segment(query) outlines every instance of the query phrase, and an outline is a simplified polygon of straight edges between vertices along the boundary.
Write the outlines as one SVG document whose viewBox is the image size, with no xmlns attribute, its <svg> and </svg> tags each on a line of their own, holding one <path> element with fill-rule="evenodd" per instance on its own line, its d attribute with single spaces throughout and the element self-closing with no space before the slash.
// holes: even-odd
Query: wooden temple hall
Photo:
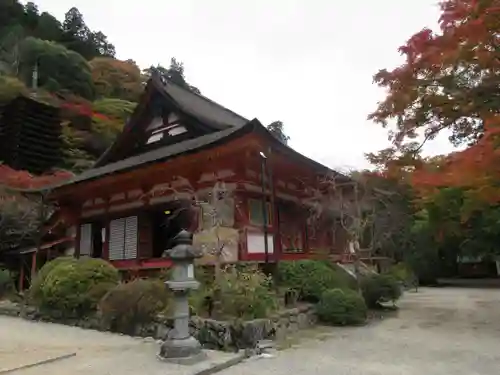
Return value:
<svg viewBox="0 0 500 375">
<path fill-rule="evenodd" d="M 193 231 L 194 243 L 203 247 L 207 253 L 201 262 L 210 262 L 216 256 L 227 262 L 309 258 L 322 253 L 339 260 L 347 247 L 345 231 L 330 217 L 313 215 L 317 195 L 321 190 L 324 176 L 335 173 L 324 166 L 301 155 L 275 138 L 257 119 L 249 120 L 210 100 L 154 75 L 147 84 L 139 104 L 115 142 L 90 169 L 52 190 L 48 198 L 58 207 L 59 221 L 64 223 L 68 234 L 75 236 L 74 245 L 66 251 L 77 256 L 89 256 L 107 259 L 119 269 L 135 271 L 168 267 L 170 262 L 161 255 L 169 248 L 172 238 L 182 229 Z"/>
</svg>

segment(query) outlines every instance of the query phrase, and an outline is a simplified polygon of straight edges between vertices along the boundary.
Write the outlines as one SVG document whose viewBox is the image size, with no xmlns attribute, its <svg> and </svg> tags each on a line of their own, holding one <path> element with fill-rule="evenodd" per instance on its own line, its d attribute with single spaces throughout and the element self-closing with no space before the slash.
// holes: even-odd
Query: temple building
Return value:
<svg viewBox="0 0 500 375">
<path fill-rule="evenodd" d="M 300 154 L 278 140 L 257 119 L 249 120 L 207 98 L 180 87 L 155 74 L 149 81 L 138 105 L 115 142 L 100 158 L 93 167 L 65 183 L 53 188 L 47 198 L 58 207 L 59 219 L 75 238 L 74 246 L 68 251 L 76 256 L 88 256 L 106 259 L 121 270 L 136 271 L 169 267 L 170 261 L 162 257 L 174 236 L 183 228 L 192 231 L 195 244 L 204 247 L 206 256 L 200 261 L 209 263 L 217 259 L 226 262 L 252 261 L 269 262 L 325 256 L 339 261 L 348 250 L 346 232 L 338 223 L 334 215 L 327 215 L 329 207 L 318 209 L 319 197 L 328 188 L 327 175 L 349 182 L 346 177 Z"/>
</svg>

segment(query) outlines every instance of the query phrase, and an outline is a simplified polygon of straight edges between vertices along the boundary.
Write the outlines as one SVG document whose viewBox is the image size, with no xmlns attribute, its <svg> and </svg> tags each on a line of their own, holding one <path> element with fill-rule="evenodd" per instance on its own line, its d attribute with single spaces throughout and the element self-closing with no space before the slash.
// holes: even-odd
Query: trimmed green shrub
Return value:
<svg viewBox="0 0 500 375">
<path fill-rule="evenodd" d="M 336 263 L 329 262 L 329 266 L 337 273 L 338 273 L 339 278 L 347 285 L 349 289 L 355 290 L 357 291 L 359 287 L 357 279 L 343 268 L 339 265 Z"/>
<path fill-rule="evenodd" d="M 363 298 L 359 293 L 352 290 L 330 289 L 323 293 L 319 302 L 316 306 L 317 315 L 321 322 L 336 325 L 355 325 L 365 323 L 367 316 L 367 307 Z"/>
<path fill-rule="evenodd" d="M 381 303 L 391 302 L 395 302 L 401 297 L 402 291 L 399 282 L 393 276 L 385 274 L 372 274 L 361 279 L 361 290 L 366 303 L 369 308 L 374 308 L 379 307 Z"/>
<path fill-rule="evenodd" d="M 44 266 L 39 270 L 31 284 L 28 294 L 28 303 L 32 304 L 37 305 L 41 304 L 42 294 L 42 287 L 47 277 L 51 271 L 61 263 L 75 263 L 77 260 L 73 257 L 59 257 L 44 264 Z"/>
<path fill-rule="evenodd" d="M 131 282 L 119 284 L 112 289 L 103 297 L 99 303 L 99 312 L 105 326 L 114 331 L 129 334 L 134 334 L 137 326 L 152 322 L 156 315 L 166 309 L 168 305 L 170 295 L 166 286 L 161 280 L 155 279 L 137 279 Z"/>
<path fill-rule="evenodd" d="M 14 285 L 12 276 L 9 270 L 4 269 L 0 269 L 0 298 L 1 298 L 5 296 L 14 289 Z"/>
<path fill-rule="evenodd" d="M 413 286 L 416 280 L 416 276 L 407 264 L 403 263 L 399 263 L 390 267 L 387 274 L 395 278 L 395 279 L 406 287 Z"/>
<path fill-rule="evenodd" d="M 99 300 L 114 286 L 118 284 L 119 280 L 119 273 L 114 267 L 105 261 L 100 259 L 86 258 L 69 261 L 59 261 L 47 274 L 41 286 L 41 294 L 38 306 L 42 311 L 50 313 L 54 312 L 62 318 L 80 318 L 92 313 L 96 310 Z"/>
<path fill-rule="evenodd" d="M 319 301 L 322 295 L 326 290 L 339 288 L 340 289 L 347 289 L 352 288 L 352 284 L 345 272 L 340 270 L 334 266 L 322 261 L 310 260 L 299 260 L 301 261 L 279 262 L 278 273 L 280 286 L 296 291 L 300 300 L 315 302 Z"/>
<path fill-rule="evenodd" d="M 272 279 L 259 270 L 255 267 L 238 267 L 238 271 L 234 266 L 229 266 L 222 270 L 217 285 L 214 283 L 212 295 L 216 299 L 220 299 L 216 303 L 221 310 L 217 312 L 223 317 L 234 318 L 252 319 L 265 317 L 277 308 L 277 300 L 275 294 L 272 290 Z"/>
</svg>

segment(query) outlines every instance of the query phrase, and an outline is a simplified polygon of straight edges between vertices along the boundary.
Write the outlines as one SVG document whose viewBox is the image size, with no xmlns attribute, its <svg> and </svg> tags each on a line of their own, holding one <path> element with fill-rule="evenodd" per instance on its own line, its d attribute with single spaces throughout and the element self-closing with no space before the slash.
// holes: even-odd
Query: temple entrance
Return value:
<svg viewBox="0 0 500 375">
<path fill-rule="evenodd" d="M 152 246 L 153 258 L 157 258 L 161 257 L 165 250 L 172 248 L 173 244 L 173 240 L 178 233 L 183 229 L 188 230 L 192 229 L 193 225 L 194 214 L 191 208 L 184 205 L 180 202 L 171 203 L 150 211 L 149 216 L 151 224 L 152 236 Z"/>
<path fill-rule="evenodd" d="M 91 256 L 94 258 L 102 258 L 103 252 L 103 248 L 104 236 L 105 230 L 103 224 L 100 222 L 92 222 L 91 225 L 91 231 L 92 247 Z"/>
</svg>

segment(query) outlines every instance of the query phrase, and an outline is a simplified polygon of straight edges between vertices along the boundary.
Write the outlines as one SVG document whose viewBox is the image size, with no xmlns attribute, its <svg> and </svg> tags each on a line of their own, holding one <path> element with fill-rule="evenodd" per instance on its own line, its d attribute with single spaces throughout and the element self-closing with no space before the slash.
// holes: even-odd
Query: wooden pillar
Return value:
<svg viewBox="0 0 500 375">
<path fill-rule="evenodd" d="M 36 274 L 37 258 L 38 251 L 34 251 L 32 255 L 31 269 L 30 278 L 31 282 L 33 281 Z"/>
<path fill-rule="evenodd" d="M 75 237 L 75 241 L 74 252 L 73 256 L 78 259 L 79 257 L 80 251 L 80 247 L 81 229 L 81 222 L 78 222 L 75 226 L 76 233 Z"/>
<path fill-rule="evenodd" d="M 278 263 L 281 257 L 282 250 L 281 247 L 281 237 L 279 219 L 278 207 L 276 203 L 276 192 L 274 174 L 274 161 L 273 152 L 270 147 L 268 150 L 269 159 L 268 168 L 268 176 L 269 180 L 268 187 L 270 191 L 270 197 L 271 215 L 273 231 L 273 257 L 276 263 Z"/>
<path fill-rule="evenodd" d="M 22 292 L 24 288 L 24 276 L 25 278 L 24 271 L 24 258 L 23 254 L 20 254 L 20 267 L 18 284 L 18 288 L 19 292 Z"/>
</svg>

